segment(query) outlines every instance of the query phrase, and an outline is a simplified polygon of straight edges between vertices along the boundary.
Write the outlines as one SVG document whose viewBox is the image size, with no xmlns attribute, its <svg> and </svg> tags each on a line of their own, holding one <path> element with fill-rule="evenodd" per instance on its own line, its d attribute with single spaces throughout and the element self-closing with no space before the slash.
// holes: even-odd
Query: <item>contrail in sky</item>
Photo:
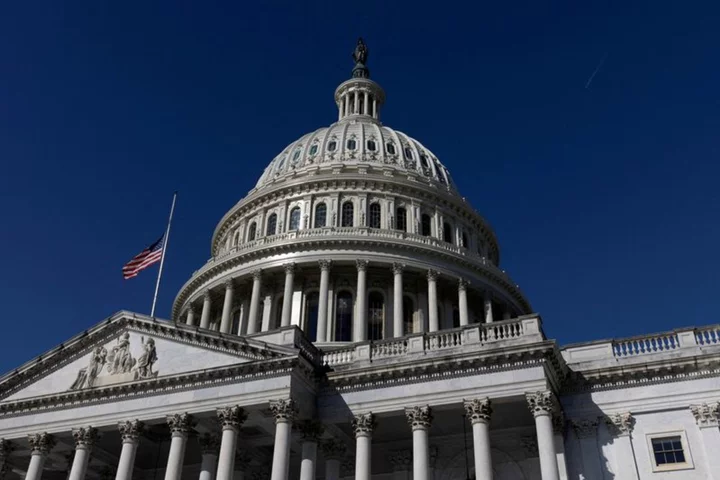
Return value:
<svg viewBox="0 0 720 480">
<path fill-rule="evenodd" d="M 587 81 L 585 85 L 585 89 L 589 89 L 588 88 L 596 75 L 599 71 L 603 65 L 608 55 L 608 52 L 606 52 L 591 75 Z"/>
</svg>

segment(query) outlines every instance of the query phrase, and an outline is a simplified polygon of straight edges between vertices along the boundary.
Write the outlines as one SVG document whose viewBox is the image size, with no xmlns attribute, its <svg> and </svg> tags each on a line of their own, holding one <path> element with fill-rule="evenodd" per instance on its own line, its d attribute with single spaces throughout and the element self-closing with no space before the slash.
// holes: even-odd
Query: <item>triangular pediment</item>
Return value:
<svg viewBox="0 0 720 480">
<path fill-rule="evenodd" d="M 269 345 L 241 337 L 219 335 L 215 332 L 202 332 L 186 326 L 144 318 L 123 312 L 76 337 L 0 379 L 0 398 L 3 403 L 80 391 L 90 391 L 110 386 L 145 383 L 157 379 L 172 378 L 198 372 L 205 372 L 249 363 L 295 356 L 297 352 L 291 348 Z"/>
</svg>

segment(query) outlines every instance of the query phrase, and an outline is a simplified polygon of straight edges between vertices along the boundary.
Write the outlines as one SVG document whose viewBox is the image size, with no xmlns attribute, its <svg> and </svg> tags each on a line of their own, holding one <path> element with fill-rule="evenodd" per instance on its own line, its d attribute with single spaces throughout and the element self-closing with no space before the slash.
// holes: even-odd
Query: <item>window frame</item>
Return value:
<svg viewBox="0 0 720 480">
<path fill-rule="evenodd" d="M 289 215 L 288 222 L 288 231 L 299 230 L 301 226 L 302 220 L 302 214 L 300 206 L 296 206 L 291 208 Z M 297 212 L 297 224 L 293 227 L 293 214 Z"/>
<path fill-rule="evenodd" d="M 273 212 L 266 218 L 265 236 L 272 236 L 277 234 L 278 221 L 278 217 L 277 213 Z M 272 224 L 272 230 L 272 234 L 270 231 L 270 227 Z M 271 220 L 273 221 L 271 224 Z"/>
<path fill-rule="evenodd" d="M 392 142 L 387 142 L 386 145 L 386 150 L 387 154 L 392 155 L 396 155 L 397 153 L 397 149 L 395 148 L 395 144 Z"/>
<path fill-rule="evenodd" d="M 327 202 L 321 201 L 315 205 L 314 212 L 313 224 L 313 228 L 324 228 L 328 226 L 327 221 Z M 321 205 L 324 209 L 323 214 L 323 225 L 318 225 L 318 210 Z"/>
<path fill-rule="evenodd" d="M 648 450 L 649 459 L 653 472 L 663 472 L 695 469 L 685 430 L 675 430 L 673 431 L 667 431 L 651 433 L 646 433 L 646 439 Z M 668 437 L 680 437 L 680 439 L 685 459 L 685 463 L 672 463 L 660 465 L 656 464 L 654 451 L 652 441 L 658 439 L 666 438 Z"/>
<path fill-rule="evenodd" d="M 368 227 L 377 229 L 382 228 L 382 207 L 378 201 L 370 203 L 368 207 Z M 375 224 L 373 221 L 375 218 L 377 221 Z"/>
<path fill-rule="evenodd" d="M 355 227 L 355 206 L 353 200 L 346 200 L 341 204 L 340 225 L 342 227 Z M 350 205 L 350 224 L 346 226 L 345 217 L 346 209 L 346 205 Z"/>
<path fill-rule="evenodd" d="M 407 208 L 403 206 L 399 206 L 396 208 L 395 221 L 395 229 L 400 231 L 407 232 Z M 400 214 L 402 210 L 403 224 L 401 228 L 400 221 L 401 216 Z"/>
</svg>

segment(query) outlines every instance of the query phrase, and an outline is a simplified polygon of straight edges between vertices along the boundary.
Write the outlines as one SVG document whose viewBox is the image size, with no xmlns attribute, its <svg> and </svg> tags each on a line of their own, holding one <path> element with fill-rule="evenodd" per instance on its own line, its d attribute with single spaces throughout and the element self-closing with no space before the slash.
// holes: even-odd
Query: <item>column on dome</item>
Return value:
<svg viewBox="0 0 720 480">
<path fill-rule="evenodd" d="M 118 427 L 122 440 L 122 447 L 117 469 L 116 474 L 116 480 L 131 480 L 134 467 L 134 463 L 140 436 L 143 430 L 144 426 L 143 422 L 136 420 L 126 421 L 118 423 Z"/>
<path fill-rule="evenodd" d="M 602 472 L 602 466 L 600 460 L 600 454 L 597 443 L 597 430 L 599 422 L 597 418 L 586 418 L 582 419 L 575 419 L 570 422 L 575 432 L 580 444 L 583 467 L 589 472 Z"/>
<path fill-rule="evenodd" d="M 473 438 L 473 447 L 475 467 L 475 478 L 482 479 L 492 479 L 492 467 L 491 450 L 489 430 L 492 411 L 491 400 L 486 397 L 484 398 L 463 400 L 466 415 L 472 426 Z"/>
<path fill-rule="evenodd" d="M 372 102 L 372 114 L 375 119 L 379 119 L 379 115 L 377 109 L 377 100 L 374 96 Z"/>
<path fill-rule="evenodd" d="M 413 443 L 413 480 L 429 480 L 430 476 L 429 471 L 429 430 L 433 417 L 431 407 L 427 405 L 405 408 L 406 417 L 412 429 Z"/>
<path fill-rule="evenodd" d="M 198 439 L 201 451 L 201 463 L 199 480 L 214 480 L 216 473 L 218 462 L 218 454 L 220 446 L 220 439 L 217 434 L 206 433 Z"/>
<path fill-rule="evenodd" d="M 186 412 L 181 414 L 175 414 L 167 416 L 167 422 L 171 432 L 171 440 L 166 469 L 165 474 L 165 480 L 179 480 L 181 476 L 184 462 L 184 458 L 188 436 L 194 425 L 194 418 Z"/>
<path fill-rule="evenodd" d="M 208 329 L 210 325 L 210 318 L 212 303 L 210 291 L 206 290 L 203 295 L 203 305 L 201 315 L 200 328 Z"/>
<path fill-rule="evenodd" d="M 469 323 L 469 316 L 467 298 L 467 292 L 468 282 L 463 279 L 458 279 L 458 296 L 459 318 L 460 326 L 467 326 Z"/>
<path fill-rule="evenodd" d="M 321 270 L 318 313 L 317 330 L 317 342 L 327 342 L 328 309 L 328 300 L 329 276 L 331 265 L 331 260 L 319 260 L 319 265 Z"/>
<path fill-rule="evenodd" d="M 248 315 L 249 303 L 245 292 L 242 296 L 242 299 L 240 305 L 239 316 L 239 320 L 237 330 L 237 335 L 242 335 L 247 332 L 248 324 Z"/>
<path fill-rule="evenodd" d="M 367 339 L 367 303 L 368 299 L 367 286 L 367 274 L 368 260 L 357 259 L 356 262 L 357 271 L 356 308 L 356 313 L 353 324 L 353 334 L 352 338 L 354 342 L 359 342 Z"/>
<path fill-rule="evenodd" d="M 247 418 L 247 414 L 244 409 L 238 406 L 219 408 L 216 412 L 222 428 L 222 436 L 218 460 L 217 474 L 216 476 L 217 480 L 233 480 L 235 458 L 238 434 L 240 428 Z"/>
<path fill-rule="evenodd" d="M 569 479 L 568 472 L 565 451 L 565 421 L 562 412 L 559 412 L 553 416 L 553 423 L 554 443 L 560 480 L 565 480 Z"/>
<path fill-rule="evenodd" d="M 292 424 L 296 411 L 296 407 L 293 399 L 279 399 L 270 401 L 270 409 L 274 416 L 276 425 L 274 448 L 272 465 L 271 480 L 287 480 L 289 471 L 290 444 Z"/>
<path fill-rule="evenodd" d="M 91 451 L 94 443 L 98 436 L 97 428 L 89 427 L 83 427 L 71 430 L 76 445 L 75 452 L 68 480 L 84 480 L 86 474 Z"/>
<path fill-rule="evenodd" d="M 190 326 L 194 326 L 195 324 L 195 309 L 194 307 L 191 303 L 188 307 L 187 311 L 186 324 Z"/>
<path fill-rule="evenodd" d="M 325 480 L 339 480 L 340 476 L 340 468 L 342 460 L 346 454 L 347 448 L 344 443 L 336 439 L 330 439 L 323 442 L 322 446 L 323 454 L 325 458 Z"/>
<path fill-rule="evenodd" d="M 282 306 L 281 317 L 281 327 L 286 327 L 291 325 L 291 318 L 293 295 L 294 283 L 295 263 L 289 263 L 284 265 L 285 277 L 284 289 Z"/>
<path fill-rule="evenodd" d="M 529 408 L 535 419 L 538 448 L 542 480 L 559 480 L 559 475 L 554 445 L 552 420 L 553 408 L 553 399 L 551 391 L 537 391 L 539 392 L 526 393 L 526 398 Z"/>
<path fill-rule="evenodd" d="M 28 480 L 40 480 L 47 457 L 50 451 L 55 445 L 55 440 L 53 436 L 45 432 L 37 434 L 32 434 L 27 437 L 31 452 L 31 457 L 25 479 Z"/>
<path fill-rule="evenodd" d="M 321 423 L 316 420 L 305 420 L 299 425 L 299 429 L 302 435 L 301 441 L 302 449 L 302 453 L 300 471 L 300 480 L 315 480 L 316 476 L 317 449 L 319 440 L 323 433 L 324 429 Z"/>
<path fill-rule="evenodd" d="M 710 404 L 706 403 L 689 406 L 692 413 L 700 430 L 707 466 L 707 471 L 711 473 L 713 480 L 720 480 L 720 431 L 719 427 L 720 423 L 720 402 L 715 402 Z"/>
<path fill-rule="evenodd" d="M 353 98 L 353 109 L 352 113 L 356 115 L 359 111 L 359 97 L 358 92 L 359 91 L 355 90 L 352 92 Z"/>
<path fill-rule="evenodd" d="M 609 434 L 613 437 L 613 441 L 616 466 L 615 464 L 616 472 L 622 472 L 622 478 L 630 480 L 638 480 L 639 476 L 637 470 L 636 461 L 632 445 L 631 436 L 634 425 L 634 417 L 628 412 L 624 413 L 614 414 L 604 418 Z M 717 422 L 714 429 L 718 430 Z M 560 464 L 560 469 L 564 466 Z M 720 472 L 720 470 L 715 470 L 716 472 Z"/>
<path fill-rule="evenodd" d="M 371 113 L 369 110 L 369 96 L 368 92 L 365 92 L 364 95 L 364 106 L 363 113 L 366 115 L 370 115 Z"/>
<path fill-rule="evenodd" d="M 259 269 L 252 272 L 252 276 L 253 280 L 250 304 L 248 317 L 247 334 L 249 335 L 257 332 L 259 319 L 259 313 L 260 291 L 262 287 L 262 270 Z"/>
<path fill-rule="evenodd" d="M 393 287 L 393 320 L 393 335 L 395 338 L 404 336 L 403 313 L 403 275 L 404 265 L 400 263 L 393 263 L 392 268 L 394 280 Z"/>
<path fill-rule="evenodd" d="M 261 327 L 262 332 L 268 331 L 271 329 L 272 311 L 273 293 L 274 287 L 268 286 L 264 293 L 261 295 L 263 299 L 263 305 Z"/>
<path fill-rule="evenodd" d="M 233 305 L 234 289 L 234 284 L 231 278 L 225 282 L 225 293 L 220 327 L 219 331 L 222 333 L 229 333 L 232 326 L 232 321 L 231 314 Z"/>
<path fill-rule="evenodd" d="M 436 332 L 440 330 L 438 314 L 437 280 L 439 273 L 434 270 L 428 270 L 427 274 L 428 290 L 428 308 L 429 330 L 431 332 Z"/>
<path fill-rule="evenodd" d="M 352 426 L 356 439 L 355 480 L 370 480 L 372 474 L 371 469 L 371 440 L 373 431 L 376 425 L 374 415 L 370 412 L 365 414 L 355 415 L 352 422 Z"/>
<path fill-rule="evenodd" d="M 492 295 L 490 291 L 484 291 L 484 303 L 485 323 L 492 323 L 493 321 Z"/>
</svg>

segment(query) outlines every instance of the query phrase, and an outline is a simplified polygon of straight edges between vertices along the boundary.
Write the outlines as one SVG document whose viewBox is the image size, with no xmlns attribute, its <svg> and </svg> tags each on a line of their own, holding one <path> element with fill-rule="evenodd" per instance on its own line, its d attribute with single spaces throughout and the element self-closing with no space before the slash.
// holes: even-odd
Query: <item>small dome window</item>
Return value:
<svg viewBox="0 0 720 480">
<path fill-rule="evenodd" d="M 426 155 L 422 154 L 421 154 L 420 158 L 422 166 L 427 169 L 429 166 L 428 161 Z"/>
<path fill-rule="evenodd" d="M 292 160 L 296 162 L 299 157 L 301 152 L 298 148 L 293 155 L 293 156 Z"/>
<path fill-rule="evenodd" d="M 411 149 L 409 148 L 411 147 L 406 147 L 404 150 L 405 155 L 406 159 L 411 160 L 413 159 L 413 154 Z"/>
<path fill-rule="evenodd" d="M 333 140 L 334 141 L 329 142 L 327 148 L 329 152 L 335 151 L 337 147 L 337 142 Z"/>
<path fill-rule="evenodd" d="M 277 171 L 282 171 L 283 168 L 287 157 L 285 156 L 283 156 L 278 164 L 277 169 Z"/>
<path fill-rule="evenodd" d="M 315 144 L 311 146 L 309 152 L 310 155 L 314 155 L 317 153 L 318 149 L 318 145 L 316 144 Z"/>
<path fill-rule="evenodd" d="M 388 154 L 395 155 L 396 153 L 395 145 L 392 143 L 387 143 L 386 147 L 387 151 Z"/>
<path fill-rule="evenodd" d="M 356 144 L 356 140 L 354 139 L 349 139 L 346 144 L 348 149 L 351 150 L 355 150 L 357 145 Z"/>
<path fill-rule="evenodd" d="M 376 142 L 373 140 L 369 140 L 367 143 L 367 149 L 370 151 L 376 151 Z"/>
</svg>

